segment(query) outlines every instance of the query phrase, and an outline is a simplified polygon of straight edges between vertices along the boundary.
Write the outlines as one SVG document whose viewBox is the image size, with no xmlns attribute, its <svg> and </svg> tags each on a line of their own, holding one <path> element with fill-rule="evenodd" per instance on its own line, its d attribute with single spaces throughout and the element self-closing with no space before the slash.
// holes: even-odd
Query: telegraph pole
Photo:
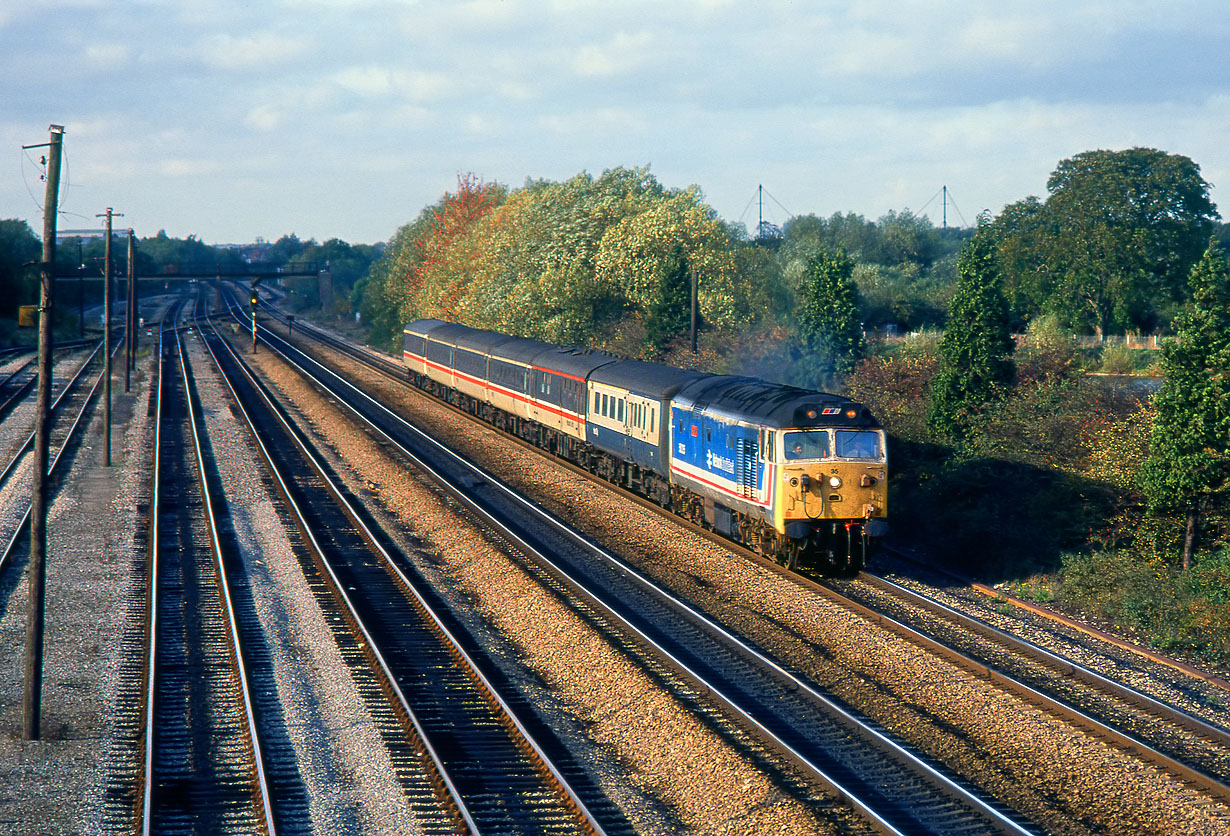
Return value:
<svg viewBox="0 0 1230 836">
<path fill-rule="evenodd" d="M 112 208 L 108 207 L 105 213 L 96 216 L 106 218 L 106 234 L 104 256 L 105 263 L 104 270 L 104 434 L 104 467 L 111 467 L 111 415 L 112 399 L 111 382 L 112 370 L 111 347 L 112 297 L 112 217 L 123 217 L 122 213 L 114 213 Z"/>
<path fill-rule="evenodd" d="M 136 298 L 135 285 L 136 281 L 135 268 L 135 242 L 133 230 L 129 228 L 128 233 L 127 249 L 128 267 L 128 280 L 126 308 L 127 308 L 125 339 L 125 393 L 130 392 L 131 380 L 131 373 L 135 359 L 136 322 L 135 317 Z"/>
<path fill-rule="evenodd" d="M 49 127 L 50 139 L 48 144 L 39 317 L 38 387 L 36 401 L 36 435 L 33 460 L 33 480 L 31 504 L 31 537 L 28 582 L 29 586 L 25 649 L 25 686 L 23 700 L 23 739 L 39 740 L 40 729 L 45 613 L 46 547 L 46 526 L 48 499 L 47 471 L 49 458 L 50 398 L 52 382 L 51 367 L 53 344 L 53 323 L 55 256 L 59 184 L 64 127 L 54 124 Z"/>
<path fill-rule="evenodd" d="M 83 256 L 82 238 L 78 237 L 78 268 L 79 278 L 78 285 L 79 307 L 79 338 L 84 338 L 84 294 L 83 285 L 85 267 Z"/>
</svg>

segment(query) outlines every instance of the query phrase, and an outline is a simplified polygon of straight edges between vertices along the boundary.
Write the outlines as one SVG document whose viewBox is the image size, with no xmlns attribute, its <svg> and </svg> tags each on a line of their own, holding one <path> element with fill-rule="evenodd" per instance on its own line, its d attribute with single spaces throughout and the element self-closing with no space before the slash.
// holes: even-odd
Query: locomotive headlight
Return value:
<svg viewBox="0 0 1230 836">
<path fill-rule="evenodd" d="M 831 488 L 836 489 L 840 488 L 842 484 L 842 479 L 838 476 L 834 475 L 829 478 L 828 482 Z"/>
</svg>

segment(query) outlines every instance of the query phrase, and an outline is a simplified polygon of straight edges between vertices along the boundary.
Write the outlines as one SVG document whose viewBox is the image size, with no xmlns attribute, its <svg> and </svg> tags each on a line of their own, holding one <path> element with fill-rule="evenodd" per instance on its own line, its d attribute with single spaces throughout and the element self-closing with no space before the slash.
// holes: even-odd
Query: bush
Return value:
<svg viewBox="0 0 1230 836">
<path fill-rule="evenodd" d="M 1132 374 L 1136 372 L 1136 352 L 1123 346 L 1108 345 L 1102 349 L 1100 361 L 1100 372 L 1107 374 Z"/>
<path fill-rule="evenodd" d="M 1128 550 L 1113 550 L 1065 555 L 1055 586 L 1056 595 L 1066 605 L 1123 631 L 1147 636 L 1151 644 L 1164 650 L 1193 652 L 1213 662 L 1230 661 L 1230 554 L 1225 551 L 1203 558 L 1189 574 L 1150 564 Z"/>
</svg>

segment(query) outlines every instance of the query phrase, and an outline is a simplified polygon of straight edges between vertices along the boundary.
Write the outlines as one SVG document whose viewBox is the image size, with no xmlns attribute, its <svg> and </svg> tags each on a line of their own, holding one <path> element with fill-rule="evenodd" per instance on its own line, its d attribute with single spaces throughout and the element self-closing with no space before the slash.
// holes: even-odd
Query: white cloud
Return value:
<svg viewBox="0 0 1230 836">
<path fill-rule="evenodd" d="M 647 65 L 651 59 L 654 40 L 648 32 L 627 33 L 619 32 L 605 44 L 592 44 L 580 47 L 576 52 L 572 67 L 578 75 L 585 77 L 609 77 L 628 74 Z"/>
<path fill-rule="evenodd" d="M 308 53 L 311 47 L 310 40 L 304 37 L 283 35 L 272 32 L 261 32 L 240 36 L 221 34 L 210 35 L 200 40 L 195 51 L 199 60 L 207 66 L 225 70 L 261 70 L 283 65 Z"/>
<path fill-rule="evenodd" d="M 96 68 L 102 70 L 111 70 L 119 68 L 127 64 L 131 56 L 131 50 L 127 45 L 120 43 L 94 43 L 85 47 L 84 56 L 88 62 Z"/>
<path fill-rule="evenodd" d="M 283 123 L 285 114 L 269 105 L 261 105 L 250 110 L 244 120 L 245 124 L 257 131 L 265 133 L 276 131 Z"/>
<path fill-rule="evenodd" d="M 348 91 L 367 98 L 395 98 L 421 102 L 443 99 L 457 92 L 457 83 L 442 73 L 412 71 L 369 65 L 348 67 L 331 75 L 332 81 Z"/>
<path fill-rule="evenodd" d="M 950 0 L 865 0 L 844 4 L 765 0 L 752 6 L 732 0 L 458 0 L 454 2 L 399 0 L 135 0 L 140 14 L 121 15 L 105 0 L 0 1 L 0 74 L 17 81 L 0 91 L 5 130 L 14 145 L 39 139 L 49 122 L 65 123 L 76 198 L 158 219 L 152 227 L 224 241 L 287 233 L 376 241 L 434 201 L 461 170 L 510 183 L 648 163 L 669 186 L 700 185 L 720 214 L 734 220 L 760 181 L 796 212 L 856 211 L 871 217 L 923 203 L 946 181 L 967 216 L 1040 192 L 1058 160 L 1088 148 L 1147 145 L 1191 156 L 1214 185 L 1230 188 L 1230 79 L 1224 59 L 1230 41 L 1230 19 L 1213 0 Z M 0 170 L 0 217 L 28 217 L 30 202 L 16 166 Z M 305 190 L 302 161 L 312 161 L 311 185 L 339 199 L 315 203 L 285 199 Z M 160 182 L 171 176 L 202 200 L 173 202 Z M 22 82 L 47 75 L 57 95 L 50 111 L 44 85 Z"/>
</svg>

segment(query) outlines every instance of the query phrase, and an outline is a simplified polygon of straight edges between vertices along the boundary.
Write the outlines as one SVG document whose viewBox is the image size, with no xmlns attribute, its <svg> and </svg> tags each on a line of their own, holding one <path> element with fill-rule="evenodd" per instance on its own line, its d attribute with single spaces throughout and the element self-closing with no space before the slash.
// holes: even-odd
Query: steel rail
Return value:
<svg viewBox="0 0 1230 836">
<path fill-rule="evenodd" d="M 159 334 L 157 373 L 158 383 L 153 445 L 154 453 L 150 517 L 151 536 L 147 620 L 145 711 L 144 762 L 141 823 L 143 836 L 149 836 L 152 818 L 153 779 L 155 688 L 155 675 L 158 627 L 158 581 L 161 534 L 158 522 L 159 509 L 158 505 L 161 494 L 161 456 L 156 452 L 161 449 L 164 366 L 164 343 L 168 322 L 164 319 Z M 176 314 L 172 313 L 172 328 Z"/>
<path fill-rule="evenodd" d="M 187 365 L 180 331 L 175 329 L 175 341 L 180 373 L 185 383 L 184 396 L 187 404 L 195 458 L 200 487 L 206 512 L 211 551 L 217 573 L 217 582 L 227 630 L 230 637 L 229 648 L 243 707 L 248 739 L 255 769 L 255 793 L 262 807 L 264 827 L 269 836 L 277 836 L 267 779 L 256 722 L 251 690 L 241 647 L 235 612 L 223 557 L 223 552 L 210 489 L 211 481 L 205 467 L 205 458 L 201 441 L 201 428 L 190 386 L 191 377 Z"/>
<path fill-rule="evenodd" d="M 102 349 L 102 343 L 98 343 L 93 350 L 85 359 L 53 400 L 49 408 L 49 413 L 54 416 L 58 409 L 62 400 L 75 389 L 77 383 Z M 36 431 L 31 431 L 24 441 L 13 454 L 6 466 L 0 472 L 0 485 L 5 483 L 17 466 L 22 457 L 34 443 L 36 436 Z M 97 387 L 96 382 L 91 394 L 91 399 Z M 101 380 L 101 372 L 99 378 Z"/>
<path fill-rule="evenodd" d="M 832 588 L 806 581 L 836 603 L 878 622 L 912 643 L 942 655 L 1025 699 L 1034 701 L 1053 713 L 1131 753 L 1160 766 L 1223 801 L 1230 800 L 1230 785 L 1187 765 L 1134 736 L 1118 730 L 1065 701 L 1060 700 L 934 640 L 924 634 L 860 604 Z M 863 571 L 860 579 L 923 608 L 1057 672 L 1103 692 L 1218 745 L 1230 748 L 1230 733 L 1196 717 L 1015 636 L 1001 631 L 930 598 Z M 551 459 L 570 470 L 612 489 L 665 517 L 757 561 L 798 583 L 801 577 L 743 547 L 669 513 L 652 502 L 597 477 L 568 462 Z M 300 331 L 386 373 L 390 364 L 375 362 L 339 343 L 337 339 L 301 323 Z M 526 449 L 541 453 L 540 449 L 515 437 L 509 437 Z M 1157 654 L 1143 653 L 1139 648 L 1127 648 L 1158 662 Z M 1064 624 L 1068 621 L 1045 611 L 1042 615 Z M 1219 686 L 1224 681 L 1206 676 L 1201 677 Z M 1162 663 L 1188 671 L 1174 662 L 1161 659 Z M 450 407 L 460 414 L 470 417 L 466 412 Z"/>
<path fill-rule="evenodd" d="M 505 718 L 511 723 L 517 734 L 530 748 L 541 767 L 560 789 L 568 806 L 576 810 L 586 828 L 597 835 L 605 832 L 603 828 L 525 725 L 467 652 L 409 578 L 397 564 L 351 503 L 328 475 L 314 451 L 306 444 L 257 382 L 249 369 L 241 362 L 228 342 L 220 337 L 221 342 L 236 360 L 237 364 L 259 392 L 329 491 L 380 557 L 381 561 L 397 579 L 400 586 L 412 594 L 422 612 L 428 615 L 437 630 L 451 646 L 454 653 Z M 337 589 L 353 612 L 348 596 L 330 569 L 330 574 Z M 364 629 L 369 646 L 376 647 Z M 399 699 L 404 699 L 398 689 Z"/>
<path fill-rule="evenodd" d="M 1022 656 L 1026 657 L 1067 678 L 1071 678 L 1216 744 L 1230 749 L 1230 733 L 1034 644 L 948 606 L 938 601 L 883 578 L 863 572 L 858 579 Z M 989 664 L 981 662 L 928 636 L 920 631 L 858 602 L 843 602 L 843 606 L 853 605 L 866 617 L 881 624 L 915 644 L 937 653 L 1090 732 L 1175 774 L 1223 801 L 1230 801 L 1230 787 L 1223 782 L 1185 764 L 1135 736 L 1119 730 L 1071 704 L 1031 686 Z"/>
<path fill-rule="evenodd" d="M 364 401 L 447 458 L 473 473 L 475 478 L 489 484 L 522 509 L 602 559 L 634 583 L 711 634 L 738 649 L 772 675 L 825 707 L 851 725 L 852 731 L 888 753 L 952 797 L 978 812 L 1000 832 L 1020 834 L 1032 833 L 880 731 L 870 727 L 828 699 L 812 685 L 709 618 L 632 567 L 520 495 L 490 473 L 459 456 L 347 380 L 334 373 L 333 377 L 350 393 Z M 882 832 L 896 834 L 902 832 L 882 817 L 872 806 L 833 778 L 822 765 L 814 763 L 747 712 L 733 697 L 729 697 L 622 616 L 595 593 L 586 592 L 588 599 L 680 670 L 686 676 L 754 728 L 779 751 L 853 806 Z M 570 575 L 456 487 L 448 479 L 349 404 L 343 396 L 337 400 L 451 494 L 458 501 L 575 587 Z M 302 357 L 307 355 L 261 325 L 267 347 L 276 341 Z M 284 359 L 327 390 L 333 389 L 284 352 Z"/>
<path fill-rule="evenodd" d="M 101 371 L 83 401 L 81 407 L 48 465 L 48 476 L 56 475 L 61 455 L 74 439 L 81 424 L 82 419 L 97 396 L 103 381 L 103 375 Z M 29 529 L 32 507 L 27 503 L 26 510 L 0 555 L 0 571 L 8 566 L 16 549 L 20 546 Z M 51 406 L 51 411 L 54 416 L 62 400 L 70 391 L 102 346 L 99 344 L 78 370 L 72 379 L 59 394 Z M 0 476 L 0 483 L 6 479 L 20 457 L 34 441 L 33 432 L 5 469 L 4 474 Z"/>
<path fill-rule="evenodd" d="M 479 834 L 480 829 L 452 778 L 442 756 L 432 742 L 430 734 L 400 687 L 390 666 L 346 591 L 345 586 L 337 576 L 325 555 L 325 551 L 263 440 L 215 354 L 215 363 L 243 420 L 262 455 L 267 469 L 306 541 L 312 549 L 334 595 L 342 605 L 347 619 L 362 639 L 364 650 L 372 661 L 386 691 L 392 694 L 427 757 L 440 788 L 453 807 L 457 817 L 468 833 Z M 273 412 L 289 431 L 289 426 L 246 367 L 235 358 L 238 366 L 254 385 Z M 219 336 L 220 344 L 235 357 L 230 345 Z M 306 450 L 295 433 L 291 433 L 301 451 Z M 328 480 L 317 467 L 317 474 Z M 214 349 L 207 344 L 212 356 Z"/>
</svg>

